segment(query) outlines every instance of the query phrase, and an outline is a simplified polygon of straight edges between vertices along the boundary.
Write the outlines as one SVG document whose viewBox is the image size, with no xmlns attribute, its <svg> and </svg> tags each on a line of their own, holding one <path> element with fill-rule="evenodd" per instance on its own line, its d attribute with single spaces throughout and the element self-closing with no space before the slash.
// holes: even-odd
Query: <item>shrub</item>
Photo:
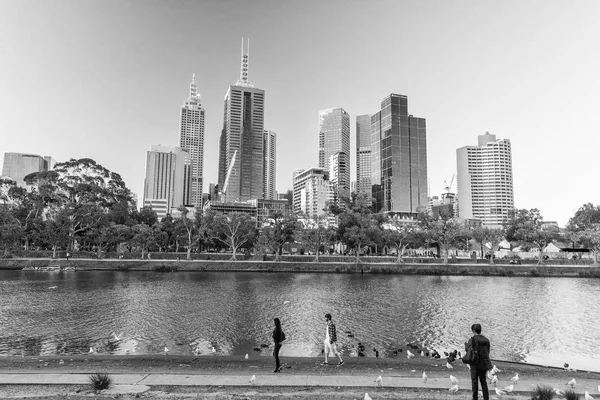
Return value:
<svg viewBox="0 0 600 400">
<path fill-rule="evenodd" d="M 537 385 L 533 390 L 531 399 L 534 400 L 551 400 L 555 397 L 555 393 L 553 388 L 549 386 L 545 385 Z"/>
<path fill-rule="evenodd" d="M 155 267 L 154 270 L 156 272 L 174 272 L 178 270 L 178 268 L 177 266 L 173 266 L 161 265 L 162 266 Z"/>
<path fill-rule="evenodd" d="M 497 267 L 497 272 L 499 276 L 507 276 L 507 274 L 504 268 L 500 267 L 498 269 Z"/>
<path fill-rule="evenodd" d="M 538 277 L 540 276 L 539 272 L 536 268 L 532 268 L 529 273 L 530 276 L 534 277 Z"/>
<path fill-rule="evenodd" d="M 482 275 L 486 276 L 490 276 L 491 274 L 490 270 L 486 268 L 486 270 L 485 268 L 482 272 Z"/>
<path fill-rule="evenodd" d="M 579 400 L 579 395 L 572 389 L 568 389 L 570 390 L 566 390 L 564 394 L 565 400 Z"/>
<path fill-rule="evenodd" d="M 507 272 L 506 270 L 506 275 L 509 276 L 514 276 L 515 274 L 516 273 L 512 270 L 508 270 Z"/>
<path fill-rule="evenodd" d="M 90 383 L 93 389 L 96 390 L 103 390 L 108 389 L 111 387 L 112 383 L 112 378 L 107 374 L 96 373 L 89 376 Z"/>
</svg>

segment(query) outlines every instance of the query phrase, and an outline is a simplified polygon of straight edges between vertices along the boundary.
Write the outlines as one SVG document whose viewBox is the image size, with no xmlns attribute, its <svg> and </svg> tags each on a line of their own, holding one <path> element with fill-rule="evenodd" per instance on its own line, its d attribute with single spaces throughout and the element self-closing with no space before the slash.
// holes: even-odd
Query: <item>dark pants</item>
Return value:
<svg viewBox="0 0 600 400">
<path fill-rule="evenodd" d="M 471 369 L 471 378 L 472 384 L 473 400 L 478 400 L 478 379 L 481 384 L 481 388 L 483 393 L 484 400 L 489 400 L 489 393 L 486 378 L 486 374 L 487 370 L 481 369 L 477 369 L 472 366 Z"/>
<path fill-rule="evenodd" d="M 276 369 L 277 371 L 280 367 L 279 352 L 282 346 L 282 344 L 276 342 L 274 347 L 273 356 L 275 357 L 276 365 Z"/>
</svg>

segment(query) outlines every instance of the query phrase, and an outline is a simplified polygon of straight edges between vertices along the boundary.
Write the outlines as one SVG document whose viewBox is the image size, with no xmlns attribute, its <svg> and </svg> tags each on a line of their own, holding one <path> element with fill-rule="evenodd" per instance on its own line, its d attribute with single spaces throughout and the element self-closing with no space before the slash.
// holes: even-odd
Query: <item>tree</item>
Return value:
<svg viewBox="0 0 600 400">
<path fill-rule="evenodd" d="M 289 216 L 285 217 L 280 214 L 275 214 L 273 217 L 273 222 L 269 225 L 263 227 L 259 237 L 259 241 L 263 247 L 271 251 L 275 252 L 275 261 L 280 261 L 280 257 L 282 250 L 284 244 L 294 240 L 294 234 L 298 226 L 298 220 L 293 216 Z"/>
<path fill-rule="evenodd" d="M 196 222 L 197 221 L 194 217 L 190 218 L 190 213 L 188 209 L 183 206 L 179 206 L 178 210 L 180 214 L 175 220 L 176 227 L 178 227 L 183 231 L 187 246 L 186 245 L 187 250 L 186 259 L 191 261 L 191 255 L 192 245 L 194 237 L 197 233 L 198 229 Z M 196 213 L 201 213 L 202 211 L 200 208 L 196 210 Z"/>
<path fill-rule="evenodd" d="M 0 244 L 3 248 L 5 258 L 9 254 L 14 245 L 19 242 L 23 234 L 23 231 L 19 222 L 12 214 L 8 209 L 0 208 Z"/>
<path fill-rule="evenodd" d="M 384 236 L 386 244 L 392 245 L 397 250 L 397 263 L 404 263 L 402 256 L 404 251 L 411 241 L 414 241 L 416 232 L 419 227 L 413 222 L 408 222 L 400 220 L 396 218 L 389 218 L 384 225 Z"/>
<path fill-rule="evenodd" d="M 237 250 L 246 243 L 251 243 L 254 239 L 256 235 L 256 222 L 254 218 L 245 213 L 234 212 L 226 215 L 218 213 L 210 215 L 212 221 L 209 236 L 224 243 L 226 245 L 230 247 L 233 253 L 231 259 L 233 261 L 237 260 Z"/>
<path fill-rule="evenodd" d="M 144 224 L 137 224 L 132 227 L 133 236 L 131 240 L 131 245 L 141 248 L 141 257 L 143 260 L 145 251 L 149 251 L 149 249 L 156 245 L 155 237 L 153 228 L 148 226 Z"/>
<path fill-rule="evenodd" d="M 302 223 L 298 224 L 296 236 L 298 237 L 303 247 L 315 253 L 315 262 L 319 262 L 319 255 L 322 247 L 324 248 L 328 247 L 331 241 L 335 236 L 335 231 L 329 227 L 327 215 L 322 215 L 314 219 L 304 219 Z"/>
<path fill-rule="evenodd" d="M 580 231 L 593 226 L 596 224 L 600 223 L 600 205 L 596 206 L 591 203 L 587 203 L 582 206 L 577 210 L 575 214 L 569 221 L 567 225 L 567 230 L 574 232 Z"/>
<path fill-rule="evenodd" d="M 512 242 L 516 242 L 525 247 L 533 247 L 538 249 L 539 253 L 538 263 L 543 265 L 543 251 L 546 246 L 560 237 L 560 233 L 557 227 L 553 226 L 544 226 L 543 221 L 543 217 L 538 209 L 518 209 L 509 212 L 508 218 L 505 224 L 506 239 Z"/>
<path fill-rule="evenodd" d="M 587 225 L 587 227 L 574 233 L 574 239 L 576 242 L 581 244 L 594 252 L 594 265 L 597 266 L 598 264 L 598 253 L 600 250 L 600 223 L 594 223 Z"/>
<path fill-rule="evenodd" d="M 494 257 L 496 249 L 504 237 L 504 233 L 503 229 L 486 227 L 481 226 L 477 226 L 470 229 L 468 233 L 470 237 L 478 243 L 481 247 L 481 257 L 484 258 L 483 249 L 485 245 L 490 245 L 490 252 L 489 263 L 494 265 Z"/>
<path fill-rule="evenodd" d="M 447 265 L 449 256 L 449 250 L 452 245 L 454 245 L 457 238 L 464 234 L 464 230 L 460 222 L 457 218 L 445 218 L 442 216 L 435 218 L 426 213 L 421 213 L 419 216 L 419 224 L 424 231 L 428 241 L 436 243 L 440 248 L 444 255 L 443 263 Z"/>
</svg>

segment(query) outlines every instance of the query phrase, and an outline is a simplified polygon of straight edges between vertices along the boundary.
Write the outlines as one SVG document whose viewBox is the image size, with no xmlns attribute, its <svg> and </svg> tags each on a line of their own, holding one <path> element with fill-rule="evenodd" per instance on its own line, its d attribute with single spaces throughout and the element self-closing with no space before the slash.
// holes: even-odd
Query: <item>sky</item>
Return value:
<svg viewBox="0 0 600 400">
<path fill-rule="evenodd" d="M 142 199 L 146 154 L 154 144 L 178 146 L 180 108 L 187 97 L 194 72 L 206 115 L 204 161 L 204 190 L 217 179 L 218 141 L 223 121 L 223 100 L 228 87 L 239 79 L 241 37 L 250 39 L 249 79 L 266 92 L 265 128 L 277 132 L 277 191 L 284 192 L 292 187 L 292 171 L 318 166 L 318 110 L 342 106 L 351 115 L 351 153 L 355 153 L 355 116 L 379 111 L 381 99 L 392 92 L 408 96 L 409 113 L 427 120 L 428 179 L 431 195 L 440 195 L 456 170 L 456 148 L 477 144 L 477 136 L 489 132 L 512 142 L 515 207 L 539 209 L 546 220 L 554 220 L 563 226 L 582 204 L 600 202 L 598 151 L 600 143 L 600 76 L 600 1 L 419 1 L 385 0 L 310 1 L 271 0 L 176 1 L 0 0 L 0 158 L 6 152 L 34 153 L 64 161 L 73 158 L 90 158 L 122 176 L 127 186 Z M 353 180 L 355 176 L 355 155 L 352 160 Z"/>
</svg>

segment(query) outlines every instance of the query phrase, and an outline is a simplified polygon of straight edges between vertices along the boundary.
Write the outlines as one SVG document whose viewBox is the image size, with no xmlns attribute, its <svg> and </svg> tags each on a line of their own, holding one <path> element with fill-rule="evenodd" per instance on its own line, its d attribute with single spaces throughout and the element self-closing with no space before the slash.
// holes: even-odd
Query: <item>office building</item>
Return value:
<svg viewBox="0 0 600 400">
<path fill-rule="evenodd" d="M 198 206 L 202 205 L 203 181 L 204 136 L 205 122 L 205 111 L 201 105 L 200 96 L 197 92 L 197 87 L 194 73 L 190 88 L 189 96 L 181 108 L 180 119 L 180 148 L 188 153 L 190 157 L 190 165 L 186 168 L 190 168 L 191 183 L 189 205 Z"/>
<path fill-rule="evenodd" d="M 189 204 L 190 196 L 191 176 L 189 167 L 190 159 L 190 154 L 178 147 L 170 147 L 158 145 L 153 145 L 147 153 L 146 176 L 144 183 L 144 189 L 143 206 L 152 208 L 157 214 L 159 218 L 163 218 L 173 210 L 180 206 Z"/>
<path fill-rule="evenodd" d="M 344 152 L 338 152 L 330 156 L 329 161 L 329 181 L 334 189 L 334 193 L 336 204 L 340 204 L 340 198 L 350 196 L 350 184 L 349 180 L 350 176 L 349 169 L 349 158 Z"/>
<path fill-rule="evenodd" d="M 372 191 L 371 184 L 371 115 L 360 115 L 356 117 L 356 193 L 361 194 L 366 193 L 370 196 Z"/>
<path fill-rule="evenodd" d="M 407 96 L 392 93 L 384 98 L 381 102 L 381 110 L 371 116 L 371 177 L 374 212 L 391 212 L 409 217 L 427 209 L 428 202 L 427 181 L 426 120 L 409 114 Z"/>
<path fill-rule="evenodd" d="M 341 195 L 348 195 L 350 191 L 350 118 L 348 113 L 342 108 L 332 108 L 319 111 L 319 167 L 326 171 L 330 171 L 330 165 L 331 157 L 337 155 L 336 160 L 344 164 L 345 169 L 343 172 L 344 176 L 340 176 L 334 188 L 337 198 Z"/>
<path fill-rule="evenodd" d="M 263 145 L 264 153 L 263 179 L 264 183 L 263 194 L 263 199 L 275 200 L 277 199 L 276 194 L 276 132 L 269 130 L 265 130 L 264 133 Z"/>
<path fill-rule="evenodd" d="M 263 174 L 264 154 L 263 150 L 264 140 L 264 113 L 265 91 L 257 88 L 248 79 L 248 69 L 249 55 L 242 42 L 242 56 L 240 80 L 234 85 L 230 86 L 225 96 L 224 103 L 224 121 L 220 139 L 219 160 L 219 176 L 218 183 L 221 190 L 222 200 L 228 202 L 241 202 L 253 199 L 262 198 L 264 189 Z"/>
<path fill-rule="evenodd" d="M 25 186 L 24 177 L 30 174 L 49 170 L 53 168 L 55 163 L 53 158 L 48 156 L 44 157 L 35 154 L 17 153 L 4 153 L 2 176 L 12 178 L 18 186 Z"/>
<path fill-rule="evenodd" d="M 457 170 L 458 214 L 461 219 L 480 219 L 483 226 L 500 227 L 506 219 L 508 212 L 514 208 L 512 160 L 510 139 L 496 139 L 495 135 L 486 132 L 486 134 L 478 136 L 478 146 L 465 146 L 457 149 Z"/>
<path fill-rule="evenodd" d="M 314 219 L 321 215 L 326 214 L 327 210 L 334 200 L 334 189 L 329 181 L 328 172 L 322 168 L 311 168 L 306 170 L 299 170 L 294 172 L 293 181 L 293 211 L 297 214 L 305 214 L 307 218 Z"/>
</svg>

